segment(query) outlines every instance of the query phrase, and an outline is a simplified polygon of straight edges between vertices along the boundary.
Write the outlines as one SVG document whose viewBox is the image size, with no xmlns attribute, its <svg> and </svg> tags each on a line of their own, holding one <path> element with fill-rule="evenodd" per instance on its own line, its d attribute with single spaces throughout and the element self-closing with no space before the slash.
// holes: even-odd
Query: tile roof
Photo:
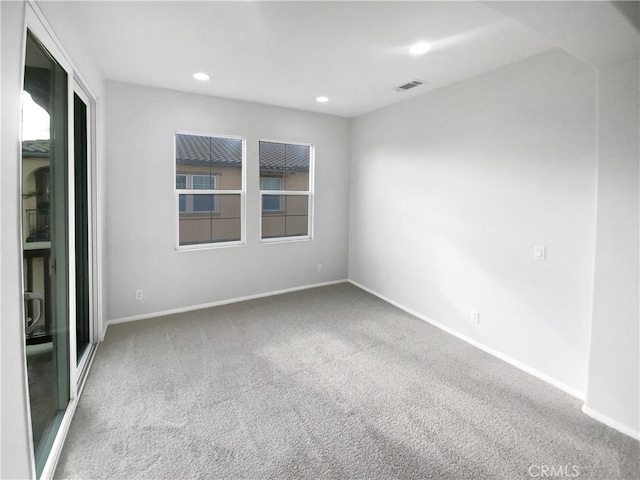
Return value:
<svg viewBox="0 0 640 480">
<path fill-rule="evenodd" d="M 242 139 L 219 137 L 212 137 L 196 135 L 176 134 L 176 164 L 208 164 L 226 166 L 240 166 L 242 159 Z"/>
<path fill-rule="evenodd" d="M 242 158 L 242 140 L 234 138 L 199 136 L 201 135 L 176 134 L 176 164 L 208 164 L 224 166 L 240 166 Z M 260 141 L 260 169 L 308 171 L 310 160 L 310 148 L 309 146 Z"/>
<path fill-rule="evenodd" d="M 287 144 L 282 143 L 261 141 L 260 144 L 259 160 L 261 169 L 278 170 L 283 170 L 308 171 L 310 162 L 310 147 L 305 145 Z"/>
<path fill-rule="evenodd" d="M 50 140 L 26 140 L 22 142 L 22 150 L 23 156 L 28 157 L 37 157 L 48 158 L 50 150 Z"/>
</svg>

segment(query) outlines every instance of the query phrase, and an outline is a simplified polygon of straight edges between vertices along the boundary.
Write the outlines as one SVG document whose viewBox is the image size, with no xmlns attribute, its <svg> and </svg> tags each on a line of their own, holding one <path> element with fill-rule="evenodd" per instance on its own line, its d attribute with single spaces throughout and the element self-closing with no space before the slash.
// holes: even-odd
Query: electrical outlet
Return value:
<svg viewBox="0 0 640 480">
<path fill-rule="evenodd" d="M 479 324 L 479 312 L 475 311 L 471 311 L 471 322 L 477 324 Z"/>
<path fill-rule="evenodd" d="M 143 290 L 136 290 L 135 295 L 135 299 L 138 301 L 143 299 Z"/>
<path fill-rule="evenodd" d="M 322 272 L 323 270 L 323 264 L 318 264 L 317 266 L 317 270 L 318 272 Z"/>
</svg>

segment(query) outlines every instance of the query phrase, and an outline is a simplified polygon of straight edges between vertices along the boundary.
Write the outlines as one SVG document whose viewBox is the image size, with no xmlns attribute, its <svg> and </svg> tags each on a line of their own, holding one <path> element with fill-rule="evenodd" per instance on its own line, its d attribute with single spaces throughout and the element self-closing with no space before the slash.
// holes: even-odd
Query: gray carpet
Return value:
<svg viewBox="0 0 640 480">
<path fill-rule="evenodd" d="M 143 479 L 295 479 L 498 479 L 543 478 L 543 466 L 557 478 L 639 479 L 639 443 L 583 415 L 580 401 L 524 373 L 350 285 L 342 284 L 144 321 L 111 326 L 98 351 L 75 416 L 56 473 L 56 478 Z"/>
</svg>

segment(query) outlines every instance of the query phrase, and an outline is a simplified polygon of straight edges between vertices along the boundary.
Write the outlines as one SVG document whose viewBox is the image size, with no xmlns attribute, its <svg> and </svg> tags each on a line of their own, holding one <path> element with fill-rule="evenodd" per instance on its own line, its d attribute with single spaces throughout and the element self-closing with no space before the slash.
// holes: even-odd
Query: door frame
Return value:
<svg viewBox="0 0 640 480">
<path fill-rule="evenodd" d="M 97 101 L 90 89 L 77 72 L 73 71 L 71 100 L 73 105 L 73 94 L 77 94 L 87 107 L 87 210 L 89 217 L 88 239 L 89 297 L 89 346 L 78 363 L 73 361 L 76 357 L 76 342 L 71 342 L 71 367 L 75 381 L 76 395 L 79 396 L 98 343 L 101 339 L 99 333 L 99 299 L 97 293 L 100 279 L 98 273 L 98 248 L 97 221 L 98 191 L 97 174 L 96 125 L 97 121 L 96 112 Z M 71 322 L 70 334 L 76 339 L 76 322 Z M 73 173 L 68 181 L 73 182 Z"/>
<path fill-rule="evenodd" d="M 68 228 L 68 300 L 70 360 L 68 366 L 70 383 L 69 401 L 39 479 L 48 479 L 52 478 L 89 368 L 94 357 L 98 344 L 103 338 L 101 271 L 101 251 L 102 253 L 99 202 L 99 185 L 97 137 L 98 102 L 96 96 L 78 71 L 37 4 L 32 0 L 27 0 L 25 7 L 25 19 L 22 44 L 22 83 L 24 83 L 24 63 L 26 48 L 27 31 L 31 32 L 67 73 L 67 99 L 68 123 L 67 127 L 68 171 L 67 181 L 69 186 L 67 202 Z M 75 322 L 76 314 L 75 275 L 75 225 L 74 166 L 74 121 L 73 96 L 76 89 L 89 99 L 87 120 L 88 126 L 88 163 L 87 167 L 89 227 L 90 309 L 90 345 L 81 363 L 84 369 L 77 369 L 76 356 Z M 27 401 L 26 408 L 28 419 L 28 432 L 32 477 L 36 478 L 35 454 L 29 401 Z M 28 376 L 26 368 L 26 351 L 23 350 L 25 387 L 29 399 L 28 384 Z M 20 215 L 20 238 L 21 252 L 24 244 L 23 229 L 24 215 Z M 25 291 L 23 265 L 21 260 L 21 292 Z M 19 167 L 19 178 L 22 178 L 22 160 Z M 20 194 L 24 187 L 20 183 Z"/>
</svg>

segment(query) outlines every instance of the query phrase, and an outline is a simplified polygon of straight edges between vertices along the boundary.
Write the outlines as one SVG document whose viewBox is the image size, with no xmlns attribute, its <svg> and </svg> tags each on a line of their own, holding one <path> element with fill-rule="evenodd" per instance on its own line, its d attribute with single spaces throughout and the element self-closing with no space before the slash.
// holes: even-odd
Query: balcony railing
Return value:
<svg viewBox="0 0 640 480">
<path fill-rule="evenodd" d="M 27 242 L 41 242 L 50 241 L 49 214 L 49 210 L 33 209 L 27 209 L 26 211 L 28 228 Z"/>
</svg>

